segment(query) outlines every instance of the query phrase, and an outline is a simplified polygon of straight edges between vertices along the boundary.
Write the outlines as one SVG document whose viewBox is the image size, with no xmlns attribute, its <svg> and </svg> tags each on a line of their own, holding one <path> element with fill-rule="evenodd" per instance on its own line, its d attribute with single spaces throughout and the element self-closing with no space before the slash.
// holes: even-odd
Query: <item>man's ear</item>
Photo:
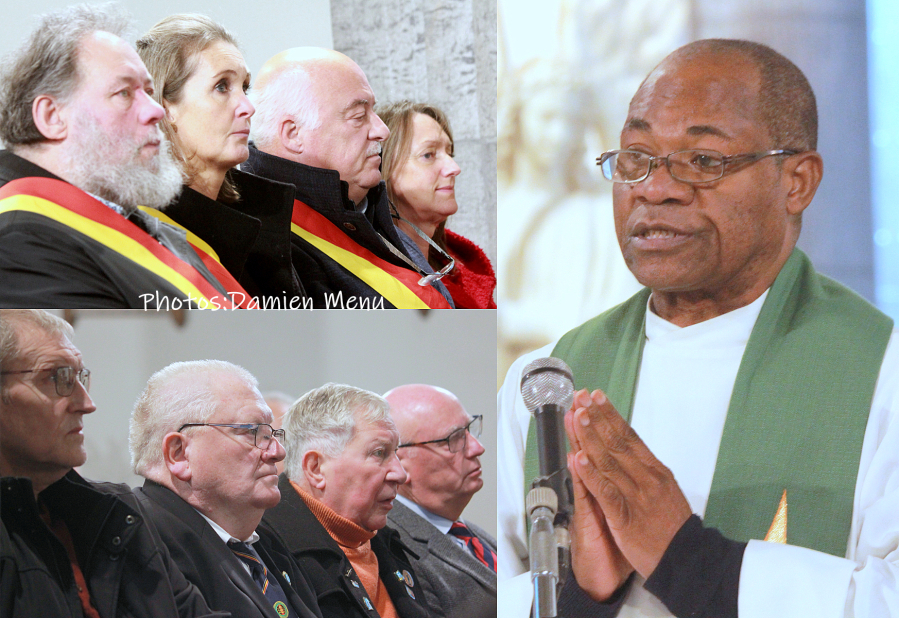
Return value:
<svg viewBox="0 0 899 618">
<path fill-rule="evenodd" d="M 324 469 L 326 458 L 322 453 L 314 450 L 309 450 L 303 455 L 302 462 L 302 466 L 303 472 L 308 484 L 312 487 L 324 491 L 326 484 L 326 479 Z"/>
<path fill-rule="evenodd" d="M 305 130 L 298 126 L 295 121 L 289 118 L 284 118 L 279 125 L 279 139 L 284 149 L 289 152 L 295 154 L 302 154 L 305 150 Z"/>
<path fill-rule="evenodd" d="M 800 215 L 811 202 L 821 181 L 823 174 L 823 159 L 817 151 L 806 151 L 786 158 L 784 162 L 784 171 L 788 183 L 787 210 L 790 215 Z"/>
<path fill-rule="evenodd" d="M 178 432 L 171 432 L 164 437 L 163 442 L 163 457 L 165 465 L 172 476 L 184 482 L 189 482 L 192 476 L 189 459 L 189 441 L 184 435 Z"/>
<path fill-rule="evenodd" d="M 56 99 L 48 95 L 40 95 L 33 100 L 32 107 L 32 114 L 35 125 L 40 133 L 48 140 L 55 141 L 64 140 L 68 134 L 68 127 L 66 115 Z"/>
</svg>

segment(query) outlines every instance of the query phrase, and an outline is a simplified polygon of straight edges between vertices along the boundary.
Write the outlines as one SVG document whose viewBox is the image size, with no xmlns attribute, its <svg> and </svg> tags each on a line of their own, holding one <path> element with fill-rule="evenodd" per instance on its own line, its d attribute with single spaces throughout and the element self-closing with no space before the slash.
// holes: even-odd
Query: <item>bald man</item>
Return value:
<svg viewBox="0 0 899 618">
<path fill-rule="evenodd" d="M 496 604 L 495 539 L 479 527 L 461 520 L 462 513 L 474 494 L 484 486 L 479 458 L 485 449 L 478 440 L 482 422 L 482 416 L 471 417 L 456 396 L 444 389 L 428 385 L 412 384 L 395 388 L 384 395 L 391 406 L 391 415 L 400 434 L 399 458 L 408 475 L 408 481 L 399 487 L 393 510 L 388 515 L 389 524 L 400 533 L 402 541 L 420 557 L 413 563 L 434 616 L 496 617 Z"/>
<path fill-rule="evenodd" d="M 381 144 L 390 132 L 374 111 L 375 96 L 363 71 L 350 58 L 336 51 L 309 47 L 288 49 L 265 62 L 250 97 L 256 108 L 249 157 L 242 170 L 295 186 L 295 203 L 292 224 L 292 257 L 296 271 L 317 308 L 452 308 L 451 297 L 441 282 L 422 279 L 431 271 L 414 262 L 404 248 L 394 225 L 380 169 Z"/>
</svg>

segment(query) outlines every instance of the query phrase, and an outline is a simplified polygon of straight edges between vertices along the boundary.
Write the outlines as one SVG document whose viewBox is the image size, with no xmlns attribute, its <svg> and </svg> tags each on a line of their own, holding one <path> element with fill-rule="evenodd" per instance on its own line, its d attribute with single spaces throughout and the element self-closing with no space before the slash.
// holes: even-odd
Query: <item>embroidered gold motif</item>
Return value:
<svg viewBox="0 0 899 618">
<path fill-rule="evenodd" d="M 787 492 L 785 488 L 778 507 L 770 528 L 764 540 L 766 541 L 784 544 L 787 544 Z"/>
</svg>

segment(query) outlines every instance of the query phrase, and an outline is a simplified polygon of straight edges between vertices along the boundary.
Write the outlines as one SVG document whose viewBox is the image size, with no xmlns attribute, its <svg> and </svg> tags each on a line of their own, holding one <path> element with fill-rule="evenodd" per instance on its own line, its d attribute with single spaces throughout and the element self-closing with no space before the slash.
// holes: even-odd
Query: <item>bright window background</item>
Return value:
<svg viewBox="0 0 899 618">
<path fill-rule="evenodd" d="M 899 56 L 899 40 L 896 36 L 896 25 L 899 21 L 899 4 L 894 0 L 867 0 L 871 142 L 871 158 L 876 299 L 878 307 L 899 322 L 899 203 L 899 176 L 897 169 L 896 154 L 899 149 L 899 116 L 895 103 L 899 98 L 899 74 L 894 63 Z"/>
</svg>

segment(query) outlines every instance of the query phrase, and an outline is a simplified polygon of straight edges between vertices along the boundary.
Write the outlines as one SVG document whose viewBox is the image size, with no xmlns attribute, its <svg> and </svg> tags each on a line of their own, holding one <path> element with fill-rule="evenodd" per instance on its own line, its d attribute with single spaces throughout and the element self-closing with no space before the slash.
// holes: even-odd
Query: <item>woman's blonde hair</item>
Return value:
<svg viewBox="0 0 899 618">
<path fill-rule="evenodd" d="M 442 110 L 433 105 L 422 103 L 414 103 L 407 100 L 377 106 L 376 113 L 390 130 L 390 135 L 382 146 L 382 177 L 385 181 L 390 202 L 395 204 L 395 197 L 392 186 L 392 176 L 401 169 L 411 150 L 413 132 L 412 125 L 415 114 L 423 114 L 434 119 L 450 139 L 451 156 L 453 152 L 454 142 L 452 131 L 448 119 Z M 431 239 L 446 252 L 445 233 L 445 221 L 439 224 Z M 445 264 L 436 256 L 429 256 L 429 262 L 433 268 L 440 268 Z"/>
<path fill-rule="evenodd" d="M 154 98 L 161 106 L 165 102 L 178 103 L 182 96 L 184 86 L 193 74 L 199 62 L 199 55 L 213 43 L 223 41 L 237 47 L 236 38 L 222 26 L 204 15 L 194 14 L 178 14 L 164 18 L 136 42 L 137 51 L 152 76 L 155 88 Z M 174 131 L 166 116 L 158 125 L 171 143 L 173 156 L 181 162 L 187 185 L 195 179 L 195 172 L 189 168 L 183 152 L 174 139 Z M 227 174 L 218 196 L 220 200 L 231 203 L 240 198 L 236 187 Z"/>
</svg>

